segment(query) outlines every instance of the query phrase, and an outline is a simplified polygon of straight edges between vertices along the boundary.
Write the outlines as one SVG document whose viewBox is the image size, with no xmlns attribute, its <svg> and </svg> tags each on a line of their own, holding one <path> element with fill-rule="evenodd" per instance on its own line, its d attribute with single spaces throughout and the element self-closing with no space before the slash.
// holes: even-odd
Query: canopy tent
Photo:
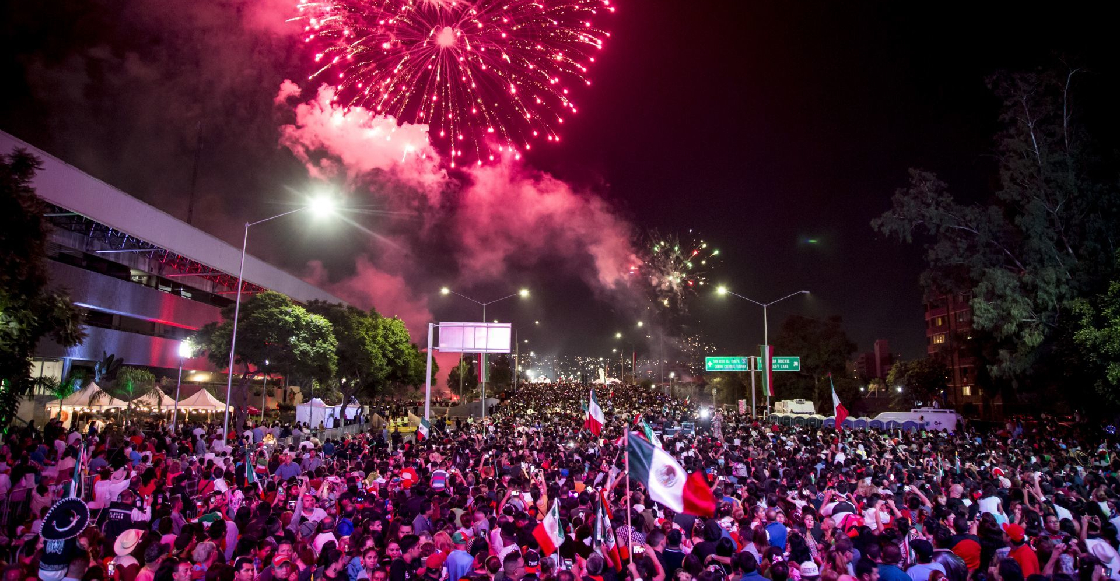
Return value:
<svg viewBox="0 0 1120 581">
<path fill-rule="evenodd" d="M 132 408 L 143 408 L 163 410 L 171 410 L 175 404 L 174 400 L 167 396 L 159 388 L 155 388 L 132 402 Z"/>
<path fill-rule="evenodd" d="M 48 409 L 59 409 L 68 410 L 79 409 L 93 411 L 101 411 L 111 409 L 127 407 L 128 403 L 112 397 L 93 382 L 85 387 L 60 401 L 56 400 L 46 404 Z"/>
<path fill-rule="evenodd" d="M 179 401 L 178 406 L 180 410 L 212 412 L 225 410 L 225 404 L 213 396 L 205 389 L 201 389 L 193 395 L 185 399 Z M 174 400 L 169 404 L 163 404 L 174 407 Z"/>
<path fill-rule="evenodd" d="M 333 406 L 327 405 L 321 398 L 313 398 L 308 402 L 297 405 L 296 410 L 296 422 L 307 423 L 312 429 L 323 428 L 333 428 L 337 419 L 341 416 L 340 406 Z"/>
</svg>

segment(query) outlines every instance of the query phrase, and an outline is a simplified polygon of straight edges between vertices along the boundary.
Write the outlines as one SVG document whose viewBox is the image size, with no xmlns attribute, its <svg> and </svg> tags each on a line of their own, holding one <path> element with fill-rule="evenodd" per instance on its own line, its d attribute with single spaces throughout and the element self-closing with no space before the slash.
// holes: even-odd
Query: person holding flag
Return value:
<svg viewBox="0 0 1120 581">
<path fill-rule="evenodd" d="M 554 500 L 550 509 L 543 519 L 536 527 L 533 532 L 533 537 L 537 541 L 541 548 L 541 554 L 546 557 L 557 551 L 563 543 L 565 536 L 561 524 L 558 501 Z"/>
<path fill-rule="evenodd" d="M 716 500 L 702 473 L 688 474 L 683 468 L 670 454 L 639 437 L 628 437 L 626 450 L 629 477 L 645 486 L 652 499 L 670 508 L 675 512 L 705 517 L 715 516 Z"/>
<path fill-rule="evenodd" d="M 426 418 L 421 418 L 416 432 L 417 436 L 417 441 L 421 442 L 428 439 L 430 436 L 430 432 L 431 426 L 430 421 Z"/>
</svg>

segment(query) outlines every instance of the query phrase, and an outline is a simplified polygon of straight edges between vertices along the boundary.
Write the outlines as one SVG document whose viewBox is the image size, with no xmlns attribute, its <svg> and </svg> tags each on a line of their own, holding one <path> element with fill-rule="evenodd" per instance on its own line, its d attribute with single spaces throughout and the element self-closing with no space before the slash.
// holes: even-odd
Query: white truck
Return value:
<svg viewBox="0 0 1120 581">
<path fill-rule="evenodd" d="M 782 400 L 774 402 L 774 407 L 773 414 L 779 414 L 812 415 L 816 414 L 815 406 L 812 401 L 801 399 L 793 399 L 791 400 Z"/>
</svg>

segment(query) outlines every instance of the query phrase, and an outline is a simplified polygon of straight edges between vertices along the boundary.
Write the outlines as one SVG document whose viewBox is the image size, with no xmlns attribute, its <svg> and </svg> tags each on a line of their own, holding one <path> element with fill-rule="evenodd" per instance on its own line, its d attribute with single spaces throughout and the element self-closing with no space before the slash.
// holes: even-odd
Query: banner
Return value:
<svg viewBox="0 0 1120 581">
<path fill-rule="evenodd" d="M 745 399 L 739 399 L 738 402 L 738 410 L 741 415 L 747 413 L 747 404 Z"/>
</svg>

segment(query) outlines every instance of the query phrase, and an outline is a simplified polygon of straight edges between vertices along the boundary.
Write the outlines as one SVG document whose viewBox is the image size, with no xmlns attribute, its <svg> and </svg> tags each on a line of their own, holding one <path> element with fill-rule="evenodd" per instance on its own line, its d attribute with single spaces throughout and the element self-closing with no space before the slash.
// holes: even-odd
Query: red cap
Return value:
<svg viewBox="0 0 1120 581">
<path fill-rule="evenodd" d="M 1007 534 L 1010 539 L 1015 542 L 1022 542 L 1025 535 L 1025 531 L 1021 525 L 1010 523 L 1004 523 L 1002 526 L 1003 531 Z"/>
</svg>

